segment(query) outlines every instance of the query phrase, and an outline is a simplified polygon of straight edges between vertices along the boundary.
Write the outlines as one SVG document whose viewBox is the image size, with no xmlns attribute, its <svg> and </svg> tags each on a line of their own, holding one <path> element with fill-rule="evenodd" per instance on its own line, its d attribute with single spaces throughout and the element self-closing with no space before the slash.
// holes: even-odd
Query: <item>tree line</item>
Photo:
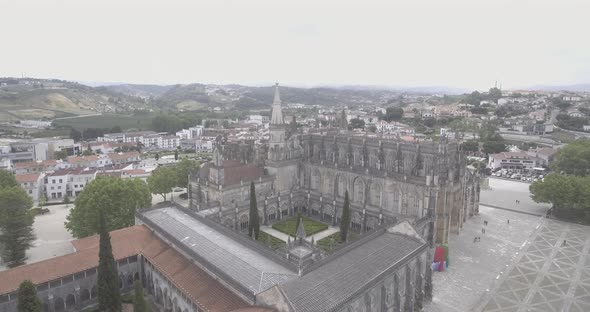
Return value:
<svg viewBox="0 0 590 312">
<path fill-rule="evenodd" d="M 544 179 L 533 183 L 530 187 L 531 197 L 535 202 L 552 204 L 553 212 L 556 216 L 561 218 L 582 221 L 586 223 L 590 223 L 590 139 L 575 139 L 575 141 L 558 150 L 555 160 L 550 166 L 554 173 L 547 175 Z"/>
</svg>

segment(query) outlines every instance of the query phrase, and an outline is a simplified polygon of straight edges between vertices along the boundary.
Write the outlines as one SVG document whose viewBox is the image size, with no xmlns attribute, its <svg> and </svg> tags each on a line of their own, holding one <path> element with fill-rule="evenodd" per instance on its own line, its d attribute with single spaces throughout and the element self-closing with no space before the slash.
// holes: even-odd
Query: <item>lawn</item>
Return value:
<svg viewBox="0 0 590 312">
<path fill-rule="evenodd" d="M 340 237 L 340 232 L 336 232 L 336 233 L 330 235 L 322 239 L 317 242 L 318 247 L 324 250 L 324 251 L 328 251 L 332 249 L 331 247 L 335 248 L 342 244 Z M 359 238 L 359 234 L 358 234 L 354 232 L 350 231 L 348 237 L 349 235 L 349 242 L 355 240 Z"/>
<path fill-rule="evenodd" d="M 150 129 L 152 125 L 152 119 L 155 114 L 130 115 L 116 114 L 101 114 L 103 115 L 98 115 L 83 117 L 54 120 L 54 126 L 69 126 L 79 130 L 90 128 L 112 128 L 119 125 L 123 130 L 133 128 Z"/>
<path fill-rule="evenodd" d="M 297 217 L 296 216 L 274 224 L 273 223 L 272 228 L 281 232 L 294 237 L 296 236 Z M 322 223 L 312 219 L 305 217 L 302 218 L 306 235 L 308 236 L 322 231 L 328 229 L 328 225 Z"/>
<path fill-rule="evenodd" d="M 285 244 L 286 243 L 282 240 L 273 236 L 262 231 L 260 231 L 258 239 L 258 241 L 270 246 L 273 249 L 278 249 L 284 246 Z"/>
</svg>

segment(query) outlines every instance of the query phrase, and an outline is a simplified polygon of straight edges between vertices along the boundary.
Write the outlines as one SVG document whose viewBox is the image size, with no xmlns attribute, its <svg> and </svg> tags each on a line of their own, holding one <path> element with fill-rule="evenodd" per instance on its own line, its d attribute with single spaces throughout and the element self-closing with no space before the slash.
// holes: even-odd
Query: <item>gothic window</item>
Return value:
<svg viewBox="0 0 590 312">
<path fill-rule="evenodd" d="M 363 203 L 365 198 L 364 199 L 365 185 L 361 178 L 357 178 L 354 183 L 354 201 L 358 203 Z"/>
<path fill-rule="evenodd" d="M 268 210 L 268 219 L 269 221 L 273 221 L 276 220 L 277 216 L 277 210 L 274 206 L 270 206 Z"/>
<path fill-rule="evenodd" d="M 243 231 L 248 230 L 249 224 L 249 220 L 248 215 L 245 214 L 240 217 L 240 230 Z"/>
<path fill-rule="evenodd" d="M 341 197 L 344 197 L 346 189 L 346 186 L 344 177 L 341 175 L 337 177 L 337 195 Z"/>
<path fill-rule="evenodd" d="M 362 217 L 360 213 L 353 213 L 351 223 L 351 229 L 356 232 L 360 232 L 362 228 Z"/>
<path fill-rule="evenodd" d="M 311 188 L 314 190 L 320 190 L 321 180 L 321 175 L 319 169 L 315 169 L 313 172 L 311 182 Z"/>
<path fill-rule="evenodd" d="M 400 195 L 398 190 L 394 190 L 393 195 L 393 210 L 397 212 L 399 212 L 399 207 Z"/>
<path fill-rule="evenodd" d="M 380 184 L 376 183 L 372 183 L 371 185 L 370 194 L 370 201 L 372 205 L 376 206 L 380 206 L 381 204 L 381 191 L 382 189 Z"/>
</svg>

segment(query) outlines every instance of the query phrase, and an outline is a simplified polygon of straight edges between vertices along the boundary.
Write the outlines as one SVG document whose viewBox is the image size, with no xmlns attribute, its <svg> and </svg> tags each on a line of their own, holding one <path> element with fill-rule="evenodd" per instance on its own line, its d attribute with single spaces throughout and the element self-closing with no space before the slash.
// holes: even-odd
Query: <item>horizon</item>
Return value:
<svg viewBox="0 0 590 312">
<path fill-rule="evenodd" d="M 16 48 L 4 50 L 0 63 L 0 76 L 26 76 L 84 82 L 167 85 L 196 83 L 226 85 L 266 86 L 278 81 L 281 85 L 307 88 L 321 86 L 372 86 L 394 88 L 438 88 L 486 91 L 496 83 L 506 89 L 529 89 L 536 86 L 569 86 L 590 83 L 590 43 L 579 39 L 584 29 L 590 29 L 590 21 L 584 15 L 590 5 L 580 0 L 557 1 L 549 0 L 538 1 L 532 6 L 525 0 L 485 0 L 475 3 L 465 0 L 434 1 L 430 0 L 366 1 L 283 1 L 279 3 L 261 0 L 247 2 L 203 0 L 196 3 L 182 0 L 163 2 L 154 0 L 100 1 L 90 0 L 83 3 L 71 0 L 56 3 L 37 0 L 4 1 L 0 5 L 0 27 L 12 30 L 5 33 L 7 42 L 19 42 Z"/>
</svg>

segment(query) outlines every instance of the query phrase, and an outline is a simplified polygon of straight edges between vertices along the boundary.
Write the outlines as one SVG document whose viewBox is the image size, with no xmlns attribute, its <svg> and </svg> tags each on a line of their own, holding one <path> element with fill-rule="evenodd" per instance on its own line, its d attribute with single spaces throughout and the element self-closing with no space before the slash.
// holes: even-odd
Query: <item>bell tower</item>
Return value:
<svg viewBox="0 0 590 312">
<path fill-rule="evenodd" d="M 274 184 L 275 190 L 281 192 L 290 191 L 293 186 L 297 184 L 297 160 L 290 157 L 290 151 L 286 134 L 287 126 L 284 121 L 283 117 L 278 82 L 275 86 L 269 130 L 270 135 L 268 153 L 268 159 L 266 163 L 266 168 L 271 175 L 275 175 L 276 179 Z"/>
<path fill-rule="evenodd" d="M 280 161 L 286 159 L 286 126 L 284 122 L 282 111 L 279 87 L 278 83 L 275 84 L 274 96 L 271 111 L 271 116 L 269 130 L 270 134 L 269 149 L 269 155 L 268 159 L 275 161 Z"/>
</svg>

